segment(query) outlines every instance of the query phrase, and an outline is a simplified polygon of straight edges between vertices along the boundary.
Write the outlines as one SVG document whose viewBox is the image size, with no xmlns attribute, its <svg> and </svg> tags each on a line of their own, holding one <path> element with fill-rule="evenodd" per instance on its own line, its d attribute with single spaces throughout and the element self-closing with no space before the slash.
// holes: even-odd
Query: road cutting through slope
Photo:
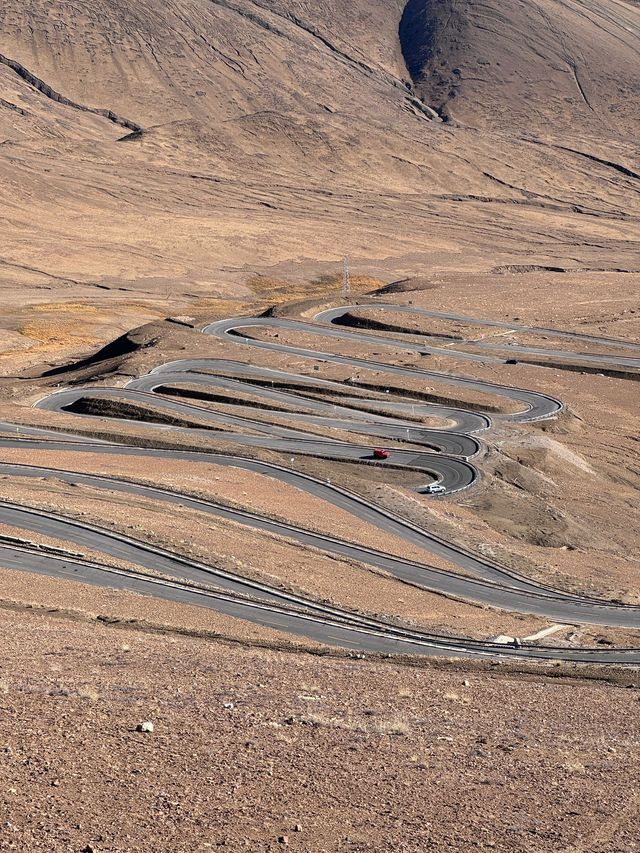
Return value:
<svg viewBox="0 0 640 853">
<path fill-rule="evenodd" d="M 318 439 L 299 429 L 201 407 L 162 395 L 162 389 L 192 387 L 256 394 L 267 411 L 270 403 L 296 409 L 290 422 L 408 442 L 435 450 L 393 449 L 392 466 L 431 473 L 451 491 L 472 486 L 479 474 L 469 459 L 481 455 L 481 441 L 474 435 L 490 429 L 491 419 L 484 414 L 428 404 L 347 395 L 338 405 L 313 397 L 313 391 L 346 389 L 343 383 L 220 359 L 198 359 L 167 363 L 122 388 L 65 389 L 38 402 L 38 408 L 67 413 L 88 398 L 108 400 L 116 409 L 119 403 L 137 404 L 203 422 L 202 428 L 138 423 L 148 442 L 161 430 L 212 435 L 205 425 L 220 424 L 243 431 L 216 433 L 214 437 L 240 445 L 347 460 L 369 460 L 372 447 L 329 438 Z M 9 463 L 0 464 L 0 474 L 21 478 L 51 476 L 63 481 L 136 494 L 226 518 L 380 568 L 399 579 L 431 591 L 512 611 L 535 614 L 568 624 L 588 623 L 629 628 L 640 628 L 640 608 L 572 594 L 547 587 L 437 537 L 426 530 L 343 488 L 277 464 L 225 453 L 140 447 L 71 436 L 51 430 L 0 424 L 0 447 L 62 450 L 72 452 L 209 462 L 248 469 L 302 489 L 474 575 L 436 569 L 427 563 L 406 560 L 268 518 L 171 491 L 115 478 Z M 171 582 L 112 570 L 93 564 L 72 565 L 76 579 L 213 607 L 266 625 L 275 622 L 289 632 L 364 651 L 481 656 L 519 655 L 529 658 L 640 664 L 640 649 L 506 648 L 487 643 L 418 632 L 310 600 L 218 570 L 142 542 L 67 517 L 6 503 L 0 505 L 0 519 L 17 527 L 107 553 L 171 576 Z M 273 328 L 414 350 L 421 345 L 352 332 L 330 326 L 276 318 L 238 318 L 208 325 L 204 333 L 226 338 L 239 345 L 263 348 L 311 359 L 369 368 L 422 381 L 436 380 L 520 402 L 518 413 L 493 416 L 502 421 L 523 423 L 556 416 L 563 404 L 551 396 L 474 379 L 382 363 L 246 337 L 248 329 Z M 68 577 L 70 563 L 51 555 L 30 553 L 16 548 L 1 550 L 9 567 Z M 410 405 L 412 416 L 438 416 L 446 425 L 433 431 L 406 419 Z M 486 360 L 486 356 L 466 352 L 472 361 Z M 222 593 L 198 587 L 213 583 Z M 371 412 L 378 405 L 385 413 Z"/>
</svg>

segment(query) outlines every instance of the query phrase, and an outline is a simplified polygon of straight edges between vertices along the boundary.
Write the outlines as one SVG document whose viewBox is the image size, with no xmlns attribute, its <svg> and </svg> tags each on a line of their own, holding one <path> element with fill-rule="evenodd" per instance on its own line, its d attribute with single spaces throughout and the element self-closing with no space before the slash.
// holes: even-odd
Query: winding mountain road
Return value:
<svg viewBox="0 0 640 853">
<path fill-rule="evenodd" d="M 374 464 L 422 473 L 441 482 L 449 493 L 472 486 L 480 472 L 470 460 L 482 458 L 481 434 L 492 426 L 488 415 L 459 408 L 371 395 L 337 381 L 223 359 L 189 359 L 167 363 L 121 388 L 63 389 L 36 403 L 39 408 L 95 419 L 86 409 L 87 399 L 110 405 L 109 417 L 131 420 L 130 406 L 144 410 L 150 419 L 135 423 L 149 444 L 164 430 L 211 436 L 234 445 L 373 464 L 370 446 L 324 435 L 331 431 L 375 437 L 411 445 L 411 449 L 393 448 L 390 460 Z M 173 459 L 244 468 L 300 489 L 462 569 L 463 574 L 404 559 L 256 514 L 129 480 L 12 463 L 0 463 L 0 476 L 16 478 L 54 477 L 61 481 L 151 498 L 275 534 L 334 555 L 359 561 L 424 589 L 507 610 L 533 614 L 565 623 L 640 628 L 640 608 L 551 589 L 442 539 L 375 504 L 332 484 L 285 466 L 227 453 L 138 447 L 33 427 L 1 424 L 0 447 L 142 457 L 152 460 Z M 143 572 L 129 572 L 13 542 L 0 543 L 1 565 L 197 604 L 332 645 L 372 652 L 491 657 L 506 656 L 638 665 L 640 649 L 507 648 L 486 642 L 429 634 L 333 607 L 222 571 L 137 540 L 65 516 L 1 502 L 0 522 L 42 536 L 50 536 L 139 566 Z M 504 422 L 526 422 L 556 416 L 563 404 L 551 396 L 483 381 L 248 337 L 255 330 L 280 331 L 437 354 L 474 361 L 504 361 L 497 357 L 355 332 L 330 324 L 360 304 L 319 313 L 316 324 L 282 318 L 240 318 L 209 324 L 204 332 L 242 345 L 284 353 L 315 361 L 338 363 L 425 383 L 433 381 L 519 402 L 519 412 L 494 416 Z M 633 344 L 545 329 L 544 334 L 621 349 L 640 349 Z M 179 395 L 232 403 L 243 408 L 242 415 L 186 403 Z M 392 305 L 389 310 L 497 326 L 501 323 Z M 638 360 L 591 354 L 600 363 L 634 366 Z M 153 423 L 153 411 L 187 424 Z M 428 429 L 415 421 L 426 417 L 438 420 L 438 429 Z M 583 359 L 585 354 L 564 352 L 562 357 Z M 301 429 L 272 422 L 278 416 Z M 262 417 L 246 414 L 252 403 Z M 322 437 L 315 437 L 305 429 L 322 429 Z M 339 404 L 325 399 L 340 394 Z M 542 330 L 518 327 L 531 333 Z"/>
<path fill-rule="evenodd" d="M 596 354 L 530 346 L 519 346 L 510 342 L 504 338 L 487 340 L 459 341 L 436 336 L 430 336 L 430 341 L 440 341 L 440 347 L 424 343 L 420 348 L 423 352 L 453 356 L 460 359 L 483 362 L 504 363 L 505 357 L 495 356 L 467 352 L 453 348 L 453 343 L 472 343 L 474 347 L 482 349 L 503 350 L 508 353 L 506 358 L 510 358 L 512 353 L 539 355 L 563 361 L 576 361 L 586 364 L 596 364 L 602 367 L 610 367 L 640 369 L 640 357 L 626 357 L 618 355 Z M 577 342 L 600 346 L 621 348 L 640 352 L 640 344 L 621 342 L 614 339 L 533 327 L 517 323 L 509 323 L 501 321 L 491 321 L 459 314 L 416 308 L 412 306 L 394 305 L 392 309 L 393 313 L 464 323 L 474 326 L 483 326 L 517 332 L 555 337 Z M 365 311 L 382 307 L 377 303 L 364 303 L 329 310 L 318 313 L 314 320 L 330 324 L 339 323 L 352 311 Z"/>
</svg>

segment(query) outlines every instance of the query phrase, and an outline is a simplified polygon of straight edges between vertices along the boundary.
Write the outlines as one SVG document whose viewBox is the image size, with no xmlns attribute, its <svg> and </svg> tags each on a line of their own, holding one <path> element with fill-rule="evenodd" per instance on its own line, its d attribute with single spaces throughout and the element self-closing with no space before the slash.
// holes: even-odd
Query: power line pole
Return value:
<svg viewBox="0 0 640 853">
<path fill-rule="evenodd" d="M 351 292 L 350 283 L 350 279 L 349 262 L 347 257 L 344 257 L 343 262 L 343 277 L 342 296 L 349 296 Z"/>
</svg>

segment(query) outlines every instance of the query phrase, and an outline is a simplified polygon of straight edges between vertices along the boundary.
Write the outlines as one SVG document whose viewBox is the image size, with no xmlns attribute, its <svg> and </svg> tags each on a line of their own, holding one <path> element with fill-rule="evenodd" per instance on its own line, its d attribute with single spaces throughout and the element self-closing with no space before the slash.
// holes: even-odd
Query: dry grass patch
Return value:
<svg viewBox="0 0 640 853">
<path fill-rule="evenodd" d="M 358 720 L 348 717 L 329 716 L 311 713 L 301 718 L 303 724 L 326 728 L 338 729 L 372 735 L 401 736 L 406 736 L 410 734 L 412 727 L 403 719 L 381 720 Z"/>
<path fill-rule="evenodd" d="M 259 274 L 252 275 L 245 283 L 258 296 L 266 297 L 275 304 L 309 298 L 335 297 L 342 290 L 343 278 L 342 272 L 322 275 L 312 281 L 294 282 Z M 383 282 L 370 276 L 360 275 L 351 275 L 350 280 L 351 290 L 356 293 L 362 293 L 382 287 Z"/>
<path fill-rule="evenodd" d="M 60 320 L 56 321 L 34 320 L 21 327 L 18 331 L 24 336 L 39 342 L 28 351 L 48 352 L 67 347 L 94 347 L 100 345 L 100 339 L 87 335 L 81 330 L 81 326 L 77 320 Z"/>
<path fill-rule="evenodd" d="M 384 286 L 384 282 L 374 277 L 365 275 L 349 275 L 349 281 L 351 290 L 359 293 L 378 289 Z M 342 287 L 343 279 L 343 275 L 340 271 L 332 274 L 324 274 L 315 279 L 312 283 L 315 287 L 321 287 L 330 291 L 334 291 Z"/>
<path fill-rule="evenodd" d="M 225 317 L 238 315 L 243 312 L 246 308 L 247 303 L 245 299 L 229 299 L 213 297 L 204 297 L 198 299 L 189 306 L 189 313 L 202 314 L 210 313 L 213 316 L 221 316 Z"/>
<path fill-rule="evenodd" d="M 260 274 L 254 274 L 247 280 L 246 284 L 257 294 L 271 293 L 286 290 L 288 293 L 293 286 L 292 283 L 286 280 Z"/>
<path fill-rule="evenodd" d="M 97 701 L 100 697 L 100 693 L 93 686 L 89 685 L 83 685 L 78 688 L 76 692 L 79 697 L 89 699 L 93 701 Z"/>
<path fill-rule="evenodd" d="M 52 302 L 50 303 L 43 303 L 38 305 L 38 311 L 47 313 L 58 312 L 63 312 L 67 313 L 76 312 L 80 312 L 84 315 L 91 313 L 95 314 L 99 310 L 96 306 L 89 303 L 59 302 Z"/>
</svg>

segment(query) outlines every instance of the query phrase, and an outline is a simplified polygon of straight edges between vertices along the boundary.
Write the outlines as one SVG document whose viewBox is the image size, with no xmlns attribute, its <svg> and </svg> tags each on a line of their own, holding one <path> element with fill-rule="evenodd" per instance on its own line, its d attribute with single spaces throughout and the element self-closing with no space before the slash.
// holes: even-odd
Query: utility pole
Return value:
<svg viewBox="0 0 640 853">
<path fill-rule="evenodd" d="M 350 279 L 349 264 L 348 257 L 344 257 L 343 262 L 343 277 L 342 296 L 349 296 L 351 292 L 350 285 Z"/>
</svg>

